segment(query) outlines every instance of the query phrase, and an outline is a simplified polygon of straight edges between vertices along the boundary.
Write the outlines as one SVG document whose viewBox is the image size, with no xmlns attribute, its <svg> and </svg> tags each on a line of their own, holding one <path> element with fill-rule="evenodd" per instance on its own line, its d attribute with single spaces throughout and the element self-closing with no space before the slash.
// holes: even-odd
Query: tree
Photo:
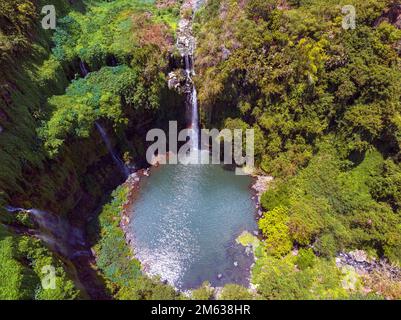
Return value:
<svg viewBox="0 0 401 320">
<path fill-rule="evenodd" d="M 242 286 L 234 284 L 226 284 L 223 288 L 223 289 L 219 298 L 219 299 L 224 300 L 251 300 L 255 297 L 249 292 L 249 290 Z"/>
<path fill-rule="evenodd" d="M 195 300 L 210 300 L 212 299 L 214 294 L 214 290 L 213 289 L 208 281 L 207 281 L 203 283 L 201 287 L 192 291 L 192 298 Z"/>
<path fill-rule="evenodd" d="M 265 213 L 258 223 L 260 230 L 261 228 L 262 233 L 265 238 L 264 243 L 265 248 L 268 253 L 278 257 L 286 254 L 290 251 L 292 247 L 292 243 L 289 232 L 289 229 L 287 225 L 288 219 L 288 210 L 284 207 L 277 207 L 272 210 Z"/>
</svg>

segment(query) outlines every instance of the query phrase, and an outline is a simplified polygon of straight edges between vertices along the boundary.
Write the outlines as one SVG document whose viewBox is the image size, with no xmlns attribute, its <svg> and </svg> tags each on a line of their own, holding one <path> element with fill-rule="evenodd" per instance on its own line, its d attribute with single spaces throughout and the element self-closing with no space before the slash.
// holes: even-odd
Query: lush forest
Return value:
<svg viewBox="0 0 401 320">
<path fill-rule="evenodd" d="M 356 30 L 343 30 L 341 8 L 347 2 L 337 1 L 270 1 L 252 0 L 243 2 L 211 0 L 196 16 L 197 44 L 196 62 L 199 73 L 197 81 L 204 123 L 210 122 L 226 128 L 246 127 L 255 129 L 255 151 L 260 170 L 277 178 L 262 197 L 262 204 L 265 211 L 259 226 L 265 237 L 263 244 L 266 256 L 258 260 L 253 272 L 253 280 L 262 296 L 266 298 L 292 299 L 307 298 L 344 298 L 351 295 L 342 291 L 338 271 L 333 262 L 337 253 L 343 250 L 364 249 L 373 257 L 385 257 L 398 266 L 401 260 L 401 220 L 399 202 L 401 181 L 399 159 L 400 154 L 399 121 L 401 86 L 400 57 L 401 31 L 394 25 L 388 10 L 397 6 L 391 1 L 354 1 L 356 12 Z M 385 296 L 399 297 L 401 287 L 398 281 L 384 275 L 378 291 Z M 292 257 L 294 245 L 299 251 L 298 257 Z M 312 281 L 321 274 L 321 283 Z"/>
<path fill-rule="evenodd" d="M 0 12 L 0 299 L 83 299 L 94 298 L 79 275 L 80 264 L 32 234 L 39 226 L 28 213 L 31 208 L 45 209 L 77 226 L 85 225 L 86 243 L 91 249 L 89 268 L 108 299 L 284 299 L 401 299 L 401 51 L 400 3 L 390 0 L 354 0 L 357 28 L 346 30 L 342 26 L 344 15 L 341 10 L 349 1 L 335 0 L 207 0 L 194 16 L 193 29 L 196 40 L 194 64 L 202 127 L 255 129 L 255 157 L 258 174 L 275 177 L 261 197 L 263 213 L 258 222 L 260 236 L 245 235 L 238 241 L 252 248 L 255 255 L 250 288 L 228 283 L 218 292 L 207 282 L 190 294 L 183 294 L 159 279 L 144 274 L 120 227 L 121 215 L 129 190 L 96 129 L 99 124 L 108 132 L 114 149 L 118 151 L 127 166 L 143 166 L 147 144 L 144 137 L 151 127 L 167 128 L 169 120 L 176 120 L 184 127 L 184 96 L 168 87 L 168 73 L 185 67 L 175 45 L 179 18 L 190 15 L 179 0 L 52 1 L 57 11 L 57 30 L 42 30 L 40 10 L 47 2 L 40 0 L 1 0 Z M 338 265 L 339 253 L 362 249 L 369 258 L 379 262 L 377 270 L 361 275 L 352 268 Z M 56 290 L 45 290 L 41 284 L 45 276 L 42 268 L 48 264 L 56 267 Z M 7 204 L 26 209 L 10 213 Z"/>
</svg>

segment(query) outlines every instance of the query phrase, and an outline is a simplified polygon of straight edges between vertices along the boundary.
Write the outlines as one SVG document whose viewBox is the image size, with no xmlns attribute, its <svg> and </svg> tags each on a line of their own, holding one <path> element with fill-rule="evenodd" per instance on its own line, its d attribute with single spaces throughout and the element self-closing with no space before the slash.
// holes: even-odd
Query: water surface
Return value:
<svg viewBox="0 0 401 320">
<path fill-rule="evenodd" d="M 236 176 L 233 172 L 225 170 L 219 165 L 185 165 L 179 164 L 162 166 L 152 170 L 151 176 L 143 181 L 139 197 L 134 206 L 130 227 L 133 234 L 136 256 L 142 263 L 148 273 L 160 276 L 178 288 L 184 290 L 198 287 L 207 279 L 213 286 L 221 286 L 227 283 L 249 284 L 249 270 L 254 258 L 245 253 L 245 248 L 235 242 L 235 238 L 244 230 L 253 231 L 257 229 L 254 216 L 255 208 L 249 188 L 252 179 L 245 176 Z"/>
</svg>

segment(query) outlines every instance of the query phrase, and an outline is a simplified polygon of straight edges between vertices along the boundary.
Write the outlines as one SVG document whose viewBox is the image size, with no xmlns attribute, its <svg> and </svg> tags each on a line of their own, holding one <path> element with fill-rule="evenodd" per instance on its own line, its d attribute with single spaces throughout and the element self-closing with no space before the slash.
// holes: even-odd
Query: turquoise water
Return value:
<svg viewBox="0 0 401 320">
<path fill-rule="evenodd" d="M 160 277 L 181 290 L 185 290 L 198 287 L 207 280 L 214 286 L 221 286 L 227 283 L 249 284 L 249 270 L 254 258 L 245 252 L 245 248 L 235 242 L 235 238 L 245 230 L 252 232 L 257 229 L 255 218 L 255 208 L 250 191 L 251 178 L 246 176 L 236 176 L 233 172 L 225 170 L 219 165 L 167 165 L 152 169 L 151 175 L 142 182 L 140 195 L 134 207 L 130 226 L 133 236 L 136 257 L 142 262 L 146 272 Z"/>
</svg>

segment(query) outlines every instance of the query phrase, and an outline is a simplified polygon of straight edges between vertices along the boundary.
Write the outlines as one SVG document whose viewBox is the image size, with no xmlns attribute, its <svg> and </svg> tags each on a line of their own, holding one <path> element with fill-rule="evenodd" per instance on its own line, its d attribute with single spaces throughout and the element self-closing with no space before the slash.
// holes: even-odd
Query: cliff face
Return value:
<svg viewBox="0 0 401 320">
<path fill-rule="evenodd" d="M 376 21 L 376 25 L 378 25 L 383 22 L 387 22 L 394 25 L 395 26 L 399 29 L 401 29 L 401 4 L 393 4 L 390 8 L 386 10 L 380 18 Z"/>
</svg>

